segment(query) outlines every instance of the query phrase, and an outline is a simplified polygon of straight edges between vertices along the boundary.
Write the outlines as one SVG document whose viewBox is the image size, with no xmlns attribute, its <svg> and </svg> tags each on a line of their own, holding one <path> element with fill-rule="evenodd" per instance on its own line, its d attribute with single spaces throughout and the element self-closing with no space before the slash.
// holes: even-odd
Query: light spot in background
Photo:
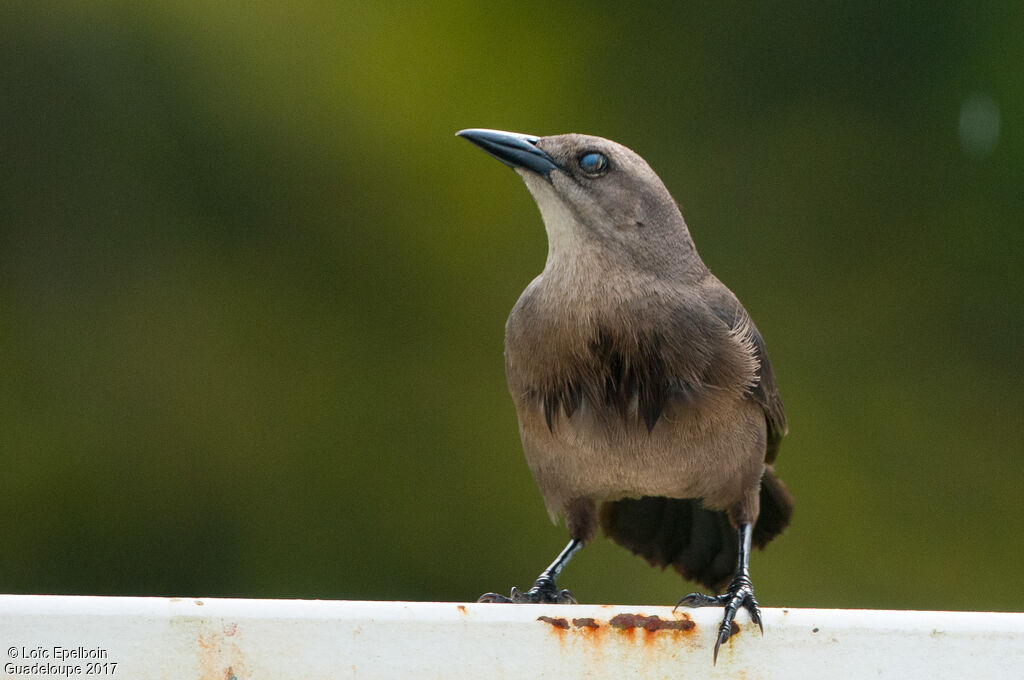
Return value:
<svg viewBox="0 0 1024 680">
<path fill-rule="evenodd" d="M 973 93 L 964 99 L 960 109 L 959 120 L 959 136 L 960 144 L 965 153 L 973 157 L 980 159 L 988 157 L 997 146 L 1001 121 L 999 107 L 993 99 L 984 93 Z"/>
</svg>

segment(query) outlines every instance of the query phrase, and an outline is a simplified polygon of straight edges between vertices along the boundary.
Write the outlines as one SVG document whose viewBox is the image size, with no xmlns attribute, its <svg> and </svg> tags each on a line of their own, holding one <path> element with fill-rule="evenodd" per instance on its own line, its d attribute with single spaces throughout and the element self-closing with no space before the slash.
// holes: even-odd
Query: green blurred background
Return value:
<svg viewBox="0 0 1024 680">
<path fill-rule="evenodd" d="M 767 339 L 792 426 L 777 467 L 799 501 L 792 528 L 752 562 L 759 597 L 766 606 L 1024 609 L 1021 557 L 1024 414 L 1022 330 L 1024 35 L 1016 2 L 730 3 L 625 8 L 625 3 L 498 3 L 7 2 L 0 19 L 0 592 L 457 600 L 530 582 L 565 543 L 565 530 L 550 524 L 522 457 L 502 364 L 503 320 L 522 289 L 543 265 L 547 245 L 537 209 L 516 175 L 453 134 L 462 127 L 490 127 L 546 135 L 578 130 L 617 139 L 646 157 L 679 201 L 706 263 L 741 297 Z M 583 602 L 671 603 L 693 586 L 601 539 L 577 557 L 562 579 Z"/>
</svg>

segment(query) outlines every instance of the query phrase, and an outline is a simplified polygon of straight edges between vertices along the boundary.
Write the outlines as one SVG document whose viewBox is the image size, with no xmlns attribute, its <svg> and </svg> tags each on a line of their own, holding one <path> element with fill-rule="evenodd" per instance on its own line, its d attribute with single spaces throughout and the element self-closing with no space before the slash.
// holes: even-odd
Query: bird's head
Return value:
<svg viewBox="0 0 1024 680">
<path fill-rule="evenodd" d="M 686 257 L 684 253 L 695 252 L 687 229 L 677 206 L 661 180 L 644 159 L 627 147 L 600 137 L 576 134 L 541 137 L 483 129 L 469 129 L 457 133 L 513 168 L 521 175 L 539 207 L 547 230 L 549 243 L 549 264 L 562 258 L 578 257 L 585 252 L 593 252 L 654 273 L 679 273 L 681 269 L 701 264 L 698 258 Z"/>
</svg>

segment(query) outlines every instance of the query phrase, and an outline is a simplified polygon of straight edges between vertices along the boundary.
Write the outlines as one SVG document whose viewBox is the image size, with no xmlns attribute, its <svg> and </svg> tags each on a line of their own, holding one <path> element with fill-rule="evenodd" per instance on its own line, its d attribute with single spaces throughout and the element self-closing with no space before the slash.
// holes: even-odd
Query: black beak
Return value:
<svg viewBox="0 0 1024 680">
<path fill-rule="evenodd" d="M 456 132 L 457 136 L 463 137 L 499 160 L 513 168 L 525 168 L 550 180 L 550 172 L 558 167 L 553 159 L 536 145 L 540 138 L 529 135 L 486 129 L 467 129 Z"/>
</svg>

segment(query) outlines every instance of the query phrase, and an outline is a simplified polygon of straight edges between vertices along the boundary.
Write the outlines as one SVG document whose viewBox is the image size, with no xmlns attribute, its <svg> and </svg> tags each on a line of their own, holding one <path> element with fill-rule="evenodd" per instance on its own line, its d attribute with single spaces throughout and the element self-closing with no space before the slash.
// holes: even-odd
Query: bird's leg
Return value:
<svg viewBox="0 0 1024 680">
<path fill-rule="evenodd" d="M 716 662 L 719 648 L 722 643 L 728 640 L 732 633 L 733 621 L 737 612 L 741 607 L 747 609 L 753 622 L 759 626 L 763 635 L 763 627 L 758 603 L 754 597 L 754 590 L 749 574 L 749 556 L 751 548 L 752 525 L 748 522 L 739 526 L 739 550 L 737 571 L 725 594 L 716 596 L 710 596 L 699 593 L 692 593 L 680 599 L 676 606 L 700 607 L 705 606 L 723 606 L 725 610 L 714 649 L 714 658 Z"/>
<path fill-rule="evenodd" d="M 576 600 L 568 590 L 557 590 L 556 583 L 557 578 L 564 567 L 570 560 L 583 546 L 584 542 L 578 539 L 572 539 L 553 562 L 540 574 L 531 588 L 524 593 L 513 587 L 509 596 L 494 593 L 486 593 L 479 598 L 477 602 L 502 603 L 536 603 L 575 604 Z"/>
</svg>

